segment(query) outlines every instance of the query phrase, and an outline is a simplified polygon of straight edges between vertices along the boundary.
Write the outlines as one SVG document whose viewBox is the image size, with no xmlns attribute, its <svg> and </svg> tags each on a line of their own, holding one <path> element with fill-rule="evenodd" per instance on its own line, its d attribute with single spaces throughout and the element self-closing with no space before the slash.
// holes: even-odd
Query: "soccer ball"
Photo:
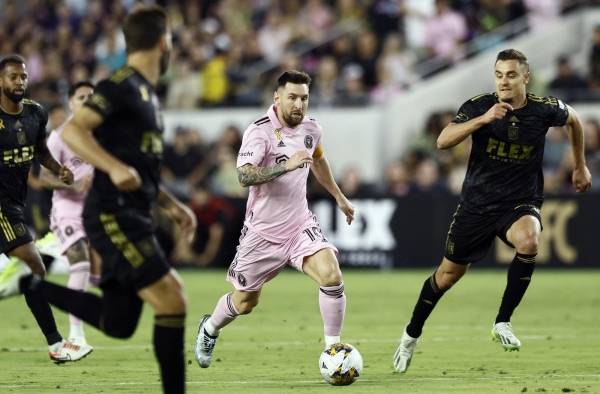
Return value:
<svg viewBox="0 0 600 394">
<path fill-rule="evenodd" d="M 361 355 L 357 349 L 349 344 L 337 343 L 330 346 L 322 352 L 319 361 L 320 372 L 326 382 L 335 386 L 346 385 L 350 385 L 359 377 L 362 372 L 363 364 L 363 360 Z"/>
</svg>

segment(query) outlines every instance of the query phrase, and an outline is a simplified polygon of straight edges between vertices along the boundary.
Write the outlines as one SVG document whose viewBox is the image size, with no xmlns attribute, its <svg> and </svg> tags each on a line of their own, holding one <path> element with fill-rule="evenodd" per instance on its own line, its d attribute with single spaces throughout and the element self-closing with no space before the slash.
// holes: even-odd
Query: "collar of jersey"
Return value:
<svg viewBox="0 0 600 394">
<path fill-rule="evenodd" d="M 4 112 L 5 114 L 15 116 L 15 115 L 19 115 L 23 112 L 24 108 L 24 105 L 21 105 L 21 109 L 17 112 L 10 112 L 6 110 L 0 105 L 0 111 Z"/>
</svg>

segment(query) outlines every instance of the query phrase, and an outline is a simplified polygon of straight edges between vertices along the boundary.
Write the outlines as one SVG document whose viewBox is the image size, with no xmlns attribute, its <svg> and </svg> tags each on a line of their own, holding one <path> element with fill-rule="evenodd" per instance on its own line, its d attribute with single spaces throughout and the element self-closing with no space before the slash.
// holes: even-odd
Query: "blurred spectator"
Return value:
<svg viewBox="0 0 600 394">
<path fill-rule="evenodd" d="M 462 42 L 467 38 L 467 27 L 465 17 L 452 9 L 446 0 L 436 0 L 436 14 L 428 19 L 425 28 L 425 44 L 431 56 L 434 56 L 445 62 L 453 63 L 461 58 L 463 54 Z"/>
<path fill-rule="evenodd" d="M 444 180 L 440 178 L 439 164 L 432 158 L 426 158 L 418 164 L 415 172 L 414 179 L 410 192 L 412 194 L 445 195 L 449 192 Z"/>
<path fill-rule="evenodd" d="M 528 12 L 528 24 L 531 29 L 537 29 L 545 27 L 552 23 L 560 14 L 561 0 L 524 0 L 524 3 Z"/>
<path fill-rule="evenodd" d="M 600 122 L 596 119 L 591 118 L 584 121 L 585 140 L 585 154 L 588 167 L 593 175 L 594 176 L 600 175 Z M 600 190 L 600 182 L 592 183 L 592 190 L 596 191 Z"/>
<path fill-rule="evenodd" d="M 261 52 L 267 61 L 274 64 L 278 63 L 285 50 L 286 45 L 292 40 L 293 26 L 284 19 L 281 14 L 276 8 L 272 8 L 267 15 L 265 25 L 258 30 L 258 41 Z"/>
<path fill-rule="evenodd" d="M 555 77 L 548 86 L 551 94 L 556 96 L 565 101 L 570 102 L 574 101 L 585 96 L 587 89 L 587 82 L 573 70 L 567 56 L 560 56 L 557 61 L 557 73 Z"/>
<path fill-rule="evenodd" d="M 373 197 L 375 193 L 373 186 L 363 181 L 359 167 L 352 166 L 345 169 L 339 179 L 339 184 L 340 188 L 346 197 L 350 198 Z"/>
<path fill-rule="evenodd" d="M 163 166 L 161 176 L 163 182 L 169 190 L 183 200 L 187 200 L 189 195 L 190 187 L 202 180 L 206 172 L 205 153 L 197 131 L 188 129 L 183 127 L 178 127 L 171 143 L 165 145 L 163 156 Z"/>
<path fill-rule="evenodd" d="M 377 84 L 376 69 L 378 51 L 379 51 L 378 45 L 379 45 L 377 36 L 371 31 L 365 31 L 360 33 L 357 40 L 357 54 L 355 60 L 354 60 L 356 64 L 360 65 L 362 72 L 362 78 L 363 84 L 368 91 Z"/>
<path fill-rule="evenodd" d="M 401 197 L 406 196 L 410 192 L 411 184 L 410 174 L 405 164 L 400 161 L 393 161 L 386 166 L 384 174 L 384 193 L 389 196 L 396 197 Z"/>
<path fill-rule="evenodd" d="M 235 213 L 233 208 L 224 199 L 213 196 L 207 187 L 200 186 L 196 186 L 191 191 L 189 206 L 196 216 L 198 224 L 194 241 L 191 246 L 184 237 L 175 237 L 175 245 L 173 258 L 177 263 L 202 267 L 215 264 L 218 256 L 223 246 L 223 242 L 228 222 L 231 222 L 232 217 Z"/>
<path fill-rule="evenodd" d="M 336 101 L 336 105 L 344 107 L 363 106 L 369 102 L 369 97 L 365 90 L 363 83 L 363 71 L 361 67 L 357 65 L 348 65 L 343 71 L 343 85 L 341 93 Z"/>
<path fill-rule="evenodd" d="M 195 108 L 198 102 L 202 88 L 201 78 L 198 72 L 192 68 L 192 62 L 186 58 L 181 58 L 173 64 L 172 68 L 174 68 L 173 72 L 172 81 L 169 86 L 166 105 L 170 108 L 185 109 L 191 109 Z"/>
<path fill-rule="evenodd" d="M 402 18 L 402 0 L 373 0 L 368 10 L 369 20 L 374 29 L 377 36 L 384 38 L 389 34 L 400 31 Z"/>
<path fill-rule="evenodd" d="M 310 103 L 311 107 L 316 108 L 330 107 L 335 104 L 339 90 L 338 70 L 335 58 L 331 56 L 324 56 L 321 60 L 318 66 L 317 71 L 310 93 Z"/>
</svg>

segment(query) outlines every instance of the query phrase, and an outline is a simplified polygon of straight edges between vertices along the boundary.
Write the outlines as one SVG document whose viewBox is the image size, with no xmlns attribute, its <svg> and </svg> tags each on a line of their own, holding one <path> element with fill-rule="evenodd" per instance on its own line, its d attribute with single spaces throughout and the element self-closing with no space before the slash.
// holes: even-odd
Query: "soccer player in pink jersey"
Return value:
<svg viewBox="0 0 600 394">
<path fill-rule="evenodd" d="M 241 184 L 250 189 L 246 210 L 246 215 L 236 255 L 228 270 L 227 280 L 233 284 L 235 290 L 220 297 L 212 314 L 203 316 L 200 322 L 194 353 L 201 368 L 206 368 L 210 365 L 215 344 L 221 328 L 230 323 L 240 315 L 249 314 L 258 303 L 262 286 L 277 275 L 287 264 L 306 274 L 319 284 L 319 305 L 324 324 L 325 346 L 339 342 L 345 311 L 346 301 L 342 275 L 335 253 L 337 249 L 325 238 L 315 217 L 308 207 L 306 196 L 306 184 L 310 168 L 317 179 L 334 198 L 350 225 L 354 217 L 354 208 L 340 190 L 334 179 L 321 145 L 321 126 L 313 119 L 305 116 L 308 107 L 310 78 L 306 73 L 294 70 L 285 72 L 279 77 L 273 103 L 265 115 L 254 122 L 245 131 L 237 162 L 238 177 Z"/>
<path fill-rule="evenodd" d="M 51 229 L 58 239 L 60 247 L 60 253 L 66 256 L 70 264 L 69 273 L 68 288 L 85 291 L 90 280 L 90 272 L 92 255 L 82 223 L 82 214 L 84 202 L 93 177 L 93 167 L 76 156 L 61 139 L 62 126 L 51 132 L 47 140 L 48 149 L 58 163 L 70 169 L 74 176 L 74 183 L 68 186 L 47 170 L 41 169 L 40 178 L 44 186 L 54 189 L 50 222 Z M 94 86 L 91 82 L 81 81 L 74 84 L 69 90 L 68 95 L 69 99 L 68 103 L 70 111 L 73 112 L 82 107 L 84 102 L 93 94 Z M 73 315 L 69 315 L 70 327 L 69 341 L 81 346 L 88 346 L 85 336 L 82 321 Z M 93 283 L 98 281 L 92 278 Z"/>
</svg>

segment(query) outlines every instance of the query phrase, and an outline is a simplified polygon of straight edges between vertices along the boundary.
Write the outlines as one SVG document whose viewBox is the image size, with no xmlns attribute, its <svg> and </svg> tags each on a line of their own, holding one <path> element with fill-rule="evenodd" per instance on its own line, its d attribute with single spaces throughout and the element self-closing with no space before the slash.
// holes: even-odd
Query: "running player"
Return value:
<svg viewBox="0 0 600 394">
<path fill-rule="evenodd" d="M 24 211 L 27 189 L 27 178 L 33 160 L 36 159 L 62 182 L 68 184 L 73 183 L 73 175 L 70 170 L 56 162 L 48 151 L 46 144 L 46 126 L 48 117 L 46 111 L 37 102 L 24 98 L 27 87 L 28 79 L 25 61 L 21 56 L 11 55 L 0 60 L 0 148 L 2 152 L 2 160 L 0 164 L 0 252 L 23 261 L 26 265 L 21 264 L 9 265 L 0 276 L 0 299 L 14 291 L 16 283 L 11 279 L 15 274 L 28 269 L 40 277 L 44 277 L 46 272 L 40 255 L 33 243 L 33 239 L 24 221 Z M 75 345 L 63 339 L 59 333 L 50 307 L 42 295 L 23 288 L 25 299 L 48 343 L 50 359 L 57 363 L 80 360 L 92 351 L 91 347 Z"/>
<path fill-rule="evenodd" d="M 265 283 L 276 276 L 288 264 L 306 274 L 319 284 L 319 304 L 324 324 L 325 346 L 339 342 L 345 312 L 346 300 L 341 272 L 335 254 L 337 250 L 323 235 L 316 218 L 308 208 L 306 196 L 306 183 L 310 168 L 317 179 L 335 199 L 339 207 L 346 216 L 348 225 L 353 221 L 354 208 L 337 186 L 321 144 L 321 127 L 316 120 L 306 117 L 309 98 L 310 77 L 302 71 L 286 71 L 279 77 L 273 103 L 265 115 L 254 122 L 245 131 L 237 162 L 239 180 L 242 185 L 250 188 L 246 211 L 245 221 L 236 255 L 228 270 L 227 279 L 234 285 L 234 291 L 222 296 L 211 315 L 206 315 L 201 319 L 195 346 L 196 358 L 201 368 L 206 368 L 210 365 L 215 344 L 221 329 L 239 316 L 250 313 L 258 303 L 261 290 Z"/>
<path fill-rule="evenodd" d="M 543 200 L 543 177 L 541 167 L 544 151 L 545 136 L 549 127 L 566 125 L 575 163 L 571 181 L 577 192 L 587 191 L 591 186 L 591 175 L 585 163 L 583 131 L 580 120 L 573 109 L 556 98 L 537 96 L 526 91 L 530 76 L 527 58 L 518 50 L 510 49 L 499 52 L 495 64 L 496 93 L 478 95 L 463 104 L 452 122 L 443 129 L 437 140 L 438 148 L 445 149 L 455 146 L 471 135 L 472 147 L 461 197 L 448 232 L 443 260 L 432 276 L 425 280 L 410 321 L 406 327 L 394 357 L 394 369 L 400 373 L 407 370 L 425 322 L 442 295 L 464 275 L 469 265 L 483 258 L 496 236 L 517 251 L 508 271 L 507 283 L 491 334 L 507 351 L 520 350 L 521 342 L 514 333 L 510 320 L 528 287 L 534 270 L 539 238 L 542 229 L 540 210 Z"/>
<path fill-rule="evenodd" d="M 92 255 L 83 226 L 82 219 L 83 206 L 87 192 L 91 184 L 93 176 L 93 167 L 76 156 L 61 139 L 62 126 L 50 133 L 47 142 L 48 149 L 57 162 L 70 169 L 74 176 L 74 184 L 66 185 L 47 170 L 42 169 L 40 173 L 40 180 L 43 185 L 54 190 L 52 200 L 52 208 L 50 218 L 50 228 L 59 243 L 59 253 L 66 256 L 69 263 L 69 278 L 67 287 L 75 290 L 86 291 L 90 280 L 90 274 Z M 82 107 L 84 103 L 93 93 L 94 85 L 87 81 L 80 81 L 71 86 L 68 92 L 68 103 L 71 113 Z M 82 323 L 76 316 L 70 314 L 69 318 L 70 324 L 69 341 L 79 345 L 87 345 Z"/>
</svg>

